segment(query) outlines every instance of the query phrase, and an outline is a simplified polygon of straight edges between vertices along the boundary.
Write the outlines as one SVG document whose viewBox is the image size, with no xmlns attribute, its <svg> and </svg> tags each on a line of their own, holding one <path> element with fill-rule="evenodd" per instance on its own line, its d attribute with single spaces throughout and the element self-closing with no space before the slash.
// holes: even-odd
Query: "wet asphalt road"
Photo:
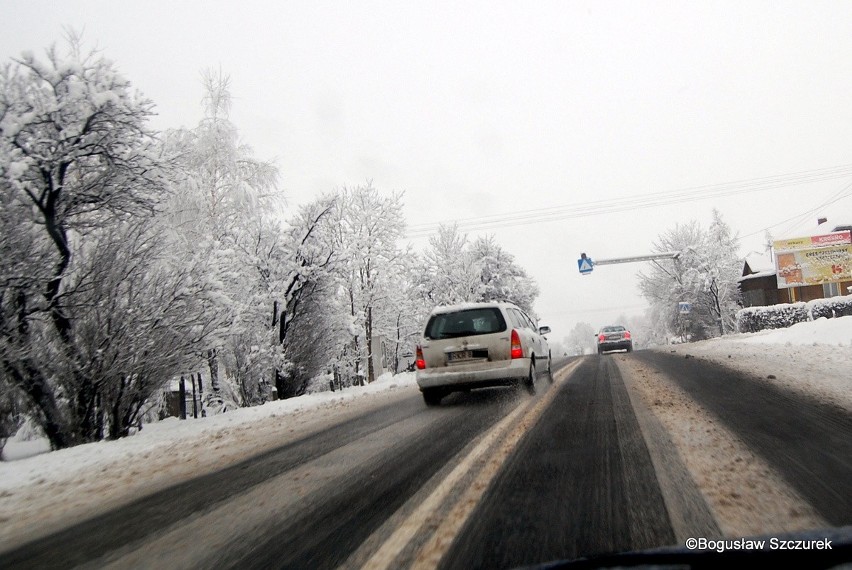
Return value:
<svg viewBox="0 0 852 570">
<path fill-rule="evenodd" d="M 174 567 L 307 568 L 333 568 L 340 564 L 366 537 L 480 431 L 492 425 L 527 397 L 520 390 L 491 390 L 451 396 L 443 407 L 428 410 L 419 395 L 272 451 L 212 475 L 208 475 L 155 494 L 94 519 L 73 524 L 66 530 L 0 554 L 0 568 L 67 568 L 83 565 L 97 568 L 116 563 L 128 551 L 141 550 L 143 564 L 169 564 Z M 228 504 L 237 503 L 253 488 L 265 484 L 275 489 L 277 479 L 300 467 L 316 463 L 337 450 L 347 451 L 339 454 L 337 474 L 327 483 L 294 501 L 293 482 L 281 480 L 281 494 L 270 494 L 268 502 L 295 503 L 285 520 L 259 509 L 249 516 L 256 518 L 248 535 L 231 532 L 242 520 L 230 520 Z M 181 525 L 217 510 L 223 510 L 197 537 L 185 532 L 182 551 L 170 557 L 153 558 L 157 551 L 147 544 L 167 532 L 181 533 Z M 370 450 L 363 461 L 358 461 L 361 446 Z M 215 537 L 217 544 L 207 544 Z"/>
<path fill-rule="evenodd" d="M 353 553 L 371 540 L 386 538 L 388 521 L 414 499 L 424 495 L 475 441 L 513 410 L 531 401 L 523 391 L 504 389 L 451 395 L 440 408 L 426 408 L 417 395 L 223 470 L 160 492 L 88 521 L 74 522 L 64 531 L 0 554 L 0 568 L 136 567 L 215 568 L 335 568 L 352 561 Z M 442 559 L 441 568 L 509 568 L 581 556 L 675 544 L 675 536 L 653 466 L 619 370 L 611 357 L 585 356 L 569 376 L 551 388 L 553 400 L 502 467 Z M 701 361 L 661 353 L 637 352 L 630 356 L 667 372 L 681 387 L 762 455 L 833 524 L 852 524 L 852 423 L 846 414 L 788 394 Z"/>
<path fill-rule="evenodd" d="M 442 563 L 442 568 L 508 568 L 599 553 L 616 552 L 673 544 L 675 540 L 654 470 L 620 375 L 611 358 L 592 357 L 586 359 L 568 382 L 564 384 L 553 403 L 524 440 L 480 505 Z"/>
</svg>

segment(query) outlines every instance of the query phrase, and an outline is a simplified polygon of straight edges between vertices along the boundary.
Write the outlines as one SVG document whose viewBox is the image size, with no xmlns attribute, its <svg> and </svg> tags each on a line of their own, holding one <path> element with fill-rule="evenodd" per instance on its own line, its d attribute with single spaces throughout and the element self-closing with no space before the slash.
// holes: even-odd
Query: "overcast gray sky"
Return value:
<svg viewBox="0 0 852 570">
<path fill-rule="evenodd" d="M 38 53 L 62 40 L 63 26 L 81 30 L 88 45 L 97 45 L 143 93 L 157 103 L 156 129 L 195 125 L 201 116 L 200 70 L 217 66 L 231 76 L 234 105 L 231 117 L 259 158 L 276 159 L 291 208 L 337 187 L 370 181 L 382 191 L 405 191 L 406 218 L 414 237 L 438 223 L 458 219 L 515 220 L 469 231 L 470 237 L 491 232 L 539 282 L 542 292 L 535 309 L 561 340 L 578 320 L 597 326 L 644 311 L 635 276 L 643 264 L 604 266 L 581 278 L 576 261 L 581 251 L 599 259 L 648 253 L 655 238 L 676 223 L 696 219 L 706 227 L 714 205 L 742 239 L 742 253 L 761 249 L 766 227 L 778 238 L 814 232 L 818 215 L 829 215 L 829 223 L 852 220 L 852 2 L 431 2 L 75 1 L 1 0 L 0 53 L 4 62 L 28 49 Z M 424 247 L 426 238 L 415 237 L 414 247 Z"/>
</svg>

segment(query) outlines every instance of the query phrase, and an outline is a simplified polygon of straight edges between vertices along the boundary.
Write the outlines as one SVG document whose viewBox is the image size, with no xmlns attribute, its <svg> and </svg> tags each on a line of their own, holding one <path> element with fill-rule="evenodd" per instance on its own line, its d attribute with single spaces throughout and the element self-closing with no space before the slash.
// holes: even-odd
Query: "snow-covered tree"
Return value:
<svg viewBox="0 0 852 570">
<path fill-rule="evenodd" d="M 348 345 L 351 338 L 348 332 L 346 314 L 340 312 L 335 300 L 338 284 L 330 275 L 318 272 L 304 282 L 299 294 L 299 303 L 293 305 L 294 309 L 289 318 L 290 322 L 285 342 L 286 362 L 280 371 L 279 382 L 279 395 L 283 398 L 303 395 L 314 378 L 334 374 L 339 367 L 337 359 L 344 347 Z M 342 387 L 342 382 L 338 380 L 336 387 Z M 322 389 L 327 389 L 328 385 L 324 384 Z"/>
<path fill-rule="evenodd" d="M 706 315 L 700 315 L 697 309 L 686 318 L 678 313 L 678 302 L 688 302 L 694 307 L 699 307 L 696 292 L 692 286 L 693 280 L 686 275 L 699 265 L 698 253 L 704 241 L 703 231 L 697 221 L 691 221 L 685 224 L 677 224 L 659 237 L 652 247 L 654 253 L 673 252 L 681 252 L 676 261 L 663 260 L 652 262 L 650 270 L 639 272 L 639 289 L 651 305 L 656 327 L 666 336 L 677 335 L 685 339 L 689 337 L 694 339 L 705 338 L 703 323 L 706 319 Z"/>
<path fill-rule="evenodd" d="M 578 322 L 571 330 L 564 341 L 565 348 L 570 351 L 569 354 L 584 354 L 593 352 L 596 347 L 596 342 L 594 336 L 596 331 L 589 323 L 583 322 Z"/>
<path fill-rule="evenodd" d="M 274 321 L 274 302 L 277 292 L 277 270 L 285 260 L 283 252 L 287 236 L 277 222 L 260 217 L 245 220 L 241 227 L 234 227 L 229 240 L 235 247 L 227 254 L 222 253 L 227 265 L 219 273 L 225 276 L 228 290 L 227 302 L 231 308 L 230 312 L 218 311 L 229 316 L 229 323 L 218 340 L 217 358 L 212 362 L 208 357 L 208 364 L 213 370 L 220 360 L 224 364 L 225 376 L 239 399 L 238 403 L 243 406 L 256 405 L 266 401 L 274 384 L 274 371 L 283 365 L 283 351 L 277 339 L 277 332 Z M 235 287 L 240 288 L 237 296 Z"/>
<path fill-rule="evenodd" d="M 420 297 L 416 286 L 417 278 L 417 264 L 413 256 L 407 256 L 402 259 L 403 267 L 402 271 L 392 276 L 393 283 L 388 288 L 389 294 L 388 303 L 389 311 L 385 312 L 384 318 L 380 325 L 380 329 L 387 340 L 389 348 L 389 365 L 394 374 L 402 370 L 403 355 L 413 353 L 414 347 L 420 336 L 428 313 L 428 309 Z"/>
<path fill-rule="evenodd" d="M 655 262 L 650 271 L 640 273 L 640 290 L 652 306 L 651 317 L 660 336 L 674 335 L 695 340 L 723 334 L 734 330 L 734 320 L 739 301 L 737 284 L 740 268 L 740 261 L 737 255 L 738 243 L 718 211 L 714 210 L 710 229 L 705 232 L 696 221 L 680 225 L 662 235 L 654 245 L 654 252 L 678 251 L 681 255 L 672 262 L 667 261 Z M 689 302 L 692 311 L 687 315 L 678 314 L 678 302 Z"/>
<path fill-rule="evenodd" d="M 279 396 L 283 398 L 301 395 L 314 375 L 321 373 L 338 352 L 338 348 L 349 341 L 343 316 L 333 309 L 336 303 L 337 284 L 335 270 L 338 256 L 337 196 L 324 196 L 300 208 L 298 213 L 290 220 L 278 264 L 270 268 L 275 294 L 275 305 L 273 323 L 277 331 L 278 342 L 282 345 L 286 359 L 285 365 L 275 374 Z"/>
<path fill-rule="evenodd" d="M 471 252 L 470 243 L 466 234 L 461 234 L 457 224 L 440 225 L 437 233 L 429 238 L 429 244 L 423 255 L 423 260 L 417 285 L 420 294 L 429 307 L 464 302 L 473 302 L 482 299 L 485 292 L 485 285 L 482 279 L 482 264 Z"/>
<path fill-rule="evenodd" d="M 48 61 L 44 63 L 28 53 L 0 70 L 0 160 L 3 166 L 4 193 L 8 192 L 15 204 L 24 203 L 32 208 L 31 220 L 43 228 L 43 233 L 50 240 L 54 265 L 52 275 L 45 288 L 45 300 L 59 333 L 64 336 L 71 326 L 59 298 L 64 273 L 71 261 L 72 233 L 82 234 L 114 217 L 150 214 L 162 195 L 164 188 L 156 143 L 145 124 L 154 111 L 152 102 L 131 91 L 130 83 L 119 75 L 112 63 L 92 53 L 83 56 L 73 44 L 69 59 L 62 58 L 54 47 L 47 51 Z"/>
<path fill-rule="evenodd" d="M 136 93 L 110 62 L 94 52 L 83 53 L 78 43 L 72 41 L 67 56 L 51 47 L 45 62 L 28 53 L 0 70 L 0 242 L 3 276 L 0 280 L 0 363 L 3 375 L 27 398 L 29 408 L 55 449 L 124 433 L 138 419 L 142 404 L 164 378 L 211 331 L 197 309 L 208 300 L 203 292 L 214 292 L 189 269 L 173 273 L 167 269 L 161 233 L 156 228 L 157 210 L 168 190 L 167 175 L 171 171 L 147 122 L 153 112 L 153 103 Z"/>
<path fill-rule="evenodd" d="M 180 225 L 192 225 L 191 230 L 219 242 L 226 242 L 236 232 L 253 224 L 258 216 L 278 213 L 280 198 L 277 188 L 279 173 L 274 162 L 256 159 L 252 148 L 239 139 L 239 130 L 229 119 L 232 102 L 229 77 L 220 71 L 206 70 L 202 74 L 204 117 L 194 129 L 169 130 L 164 137 L 168 149 L 179 157 L 181 169 L 185 175 L 177 186 L 171 213 Z"/>
<path fill-rule="evenodd" d="M 480 299 L 484 301 L 493 300 L 509 301 L 516 304 L 530 314 L 534 314 L 533 304 L 539 293 L 539 288 L 533 279 L 528 276 L 525 270 L 516 263 L 513 256 L 502 248 L 493 236 L 477 238 L 471 245 L 470 254 L 480 268 L 480 279 L 483 286 Z"/>
<path fill-rule="evenodd" d="M 157 224 L 150 220 L 134 221 L 119 224 L 101 232 L 80 249 L 68 282 L 74 307 L 74 352 L 54 343 L 48 344 L 49 367 L 58 376 L 69 370 L 76 371 L 71 379 L 90 379 L 94 393 L 89 396 L 87 384 L 75 385 L 65 381 L 63 388 L 73 387 L 81 404 L 89 404 L 86 413 L 93 415 L 95 431 L 89 439 L 100 439 L 102 429 L 109 438 L 125 437 L 141 421 L 150 397 L 160 390 L 165 380 L 197 363 L 210 337 L 220 325 L 212 308 L 221 294 L 218 282 L 205 275 L 206 261 L 202 258 L 184 259 L 177 263 Z"/>
<path fill-rule="evenodd" d="M 353 188 L 343 188 L 339 193 L 336 211 L 337 245 L 340 257 L 336 270 L 344 300 L 348 307 L 350 319 L 351 348 L 348 352 L 356 377 L 365 376 L 368 383 L 376 379 L 373 363 L 373 338 L 379 331 L 374 327 L 388 308 L 390 301 L 389 288 L 398 274 L 403 271 L 402 260 L 404 254 L 398 243 L 404 233 L 405 224 L 402 212 L 402 194 L 396 193 L 386 196 L 381 195 L 371 183 Z"/>
<path fill-rule="evenodd" d="M 278 169 L 272 162 L 255 159 L 252 148 L 240 141 L 237 128 L 229 119 L 231 104 L 230 79 L 220 71 L 207 70 L 202 75 L 204 94 L 204 117 L 195 128 L 169 131 L 164 137 L 166 149 L 177 156 L 183 176 L 175 182 L 173 195 L 168 210 L 178 247 L 191 252 L 204 247 L 212 262 L 210 268 L 222 282 L 226 292 L 218 309 L 220 319 L 228 323 L 227 329 L 207 353 L 213 403 L 221 399 L 219 368 L 221 356 L 243 404 L 256 403 L 263 389 L 272 379 L 260 377 L 258 370 L 270 366 L 278 355 L 269 340 L 274 337 L 268 317 L 274 297 L 271 284 L 265 281 L 261 266 L 269 261 L 257 258 L 265 256 L 280 237 L 273 234 L 280 228 L 265 223 L 264 218 L 276 213 L 279 201 L 277 190 Z M 240 271 L 247 266 L 251 271 Z"/>
<path fill-rule="evenodd" d="M 539 293 L 538 285 L 515 261 L 513 256 L 500 245 L 493 236 L 481 237 L 471 242 L 465 234 L 461 234 L 456 224 L 439 226 L 438 232 L 430 237 L 428 246 L 423 254 L 418 277 L 414 282 L 419 295 L 428 308 L 438 305 L 493 300 L 513 302 L 534 315 L 533 304 Z"/>
<path fill-rule="evenodd" d="M 702 298 L 709 312 L 718 322 L 720 335 L 736 331 L 736 313 L 741 304 L 738 280 L 742 270 L 742 261 L 738 254 L 739 250 L 739 241 L 722 217 L 720 212 L 714 208 L 712 221 L 707 233 L 699 271 L 695 274 L 696 280 L 695 286 L 703 293 Z"/>
</svg>

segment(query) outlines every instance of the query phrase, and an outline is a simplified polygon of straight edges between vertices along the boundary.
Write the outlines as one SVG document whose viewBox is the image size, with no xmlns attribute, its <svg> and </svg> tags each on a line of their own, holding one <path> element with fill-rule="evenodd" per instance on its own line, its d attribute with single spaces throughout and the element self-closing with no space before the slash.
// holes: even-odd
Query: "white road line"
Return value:
<svg viewBox="0 0 852 570">
<path fill-rule="evenodd" d="M 472 450 L 467 456 L 397 529 L 374 555 L 364 564 L 364 568 L 375 570 L 389 568 L 398 554 L 401 552 L 434 512 L 438 510 L 455 485 L 466 475 L 474 463 L 497 441 L 520 414 L 526 411 L 528 406 L 520 405 L 490 430 L 477 447 Z"/>
<path fill-rule="evenodd" d="M 379 570 L 390 568 L 396 558 L 426 523 L 434 519 L 454 488 L 470 471 L 472 467 L 494 448 L 499 448 L 490 458 L 467 492 L 444 521 L 437 521 L 438 528 L 433 537 L 419 552 L 414 568 L 433 568 L 444 554 L 460 528 L 478 502 L 490 482 L 522 437 L 535 423 L 554 398 L 557 391 L 555 384 L 547 392 L 543 398 L 520 405 L 487 432 L 480 442 L 406 519 L 362 567 L 366 569 Z M 555 380 L 562 378 L 575 368 L 579 361 L 562 369 L 555 374 Z M 522 415 L 522 420 L 515 422 Z"/>
</svg>

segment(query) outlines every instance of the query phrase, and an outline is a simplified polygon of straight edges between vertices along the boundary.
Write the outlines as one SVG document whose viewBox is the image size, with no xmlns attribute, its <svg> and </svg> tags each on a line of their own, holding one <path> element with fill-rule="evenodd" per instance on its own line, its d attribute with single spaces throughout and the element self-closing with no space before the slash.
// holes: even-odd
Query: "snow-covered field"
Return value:
<svg viewBox="0 0 852 570">
<path fill-rule="evenodd" d="M 136 435 L 116 441 L 105 441 L 50 453 L 43 440 L 21 441 L 14 439 L 7 443 L 0 471 L 0 546 L 27 528 L 47 529 L 64 515 L 87 512 L 86 497 L 98 496 L 105 509 L 129 493 L 150 492 L 167 484 L 170 479 L 209 471 L 283 443 L 288 438 L 320 429 L 329 422 L 366 412 L 372 407 L 417 394 L 413 372 L 395 376 L 385 375 L 372 385 L 310 395 L 196 420 L 170 419 L 147 425 Z M 722 362 L 852 411 L 852 316 L 798 324 L 788 329 L 740 335 L 672 347 L 665 349 Z"/>
</svg>

